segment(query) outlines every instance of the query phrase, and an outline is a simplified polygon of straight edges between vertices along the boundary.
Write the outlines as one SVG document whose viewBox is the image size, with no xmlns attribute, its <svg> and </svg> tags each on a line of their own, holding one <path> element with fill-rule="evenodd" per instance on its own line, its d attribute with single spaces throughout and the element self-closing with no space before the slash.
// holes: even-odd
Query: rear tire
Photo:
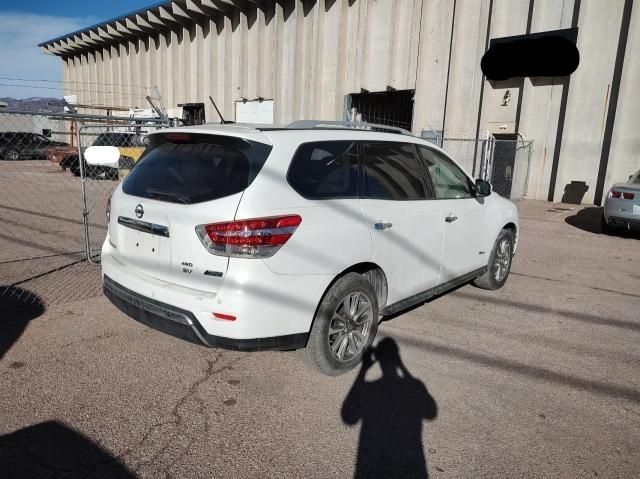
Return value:
<svg viewBox="0 0 640 479">
<path fill-rule="evenodd" d="M 601 223 L 602 232 L 607 235 L 615 235 L 618 231 L 619 230 L 609 224 L 605 218 L 604 214 L 603 212 Z"/>
<path fill-rule="evenodd" d="M 371 284 L 359 273 L 349 273 L 337 280 L 325 294 L 317 310 L 309 336 L 306 348 L 300 351 L 304 362 L 311 368 L 329 376 L 336 376 L 351 370 L 361 362 L 363 354 L 370 346 L 377 333 L 379 312 L 376 294 Z"/>
<path fill-rule="evenodd" d="M 14 148 L 10 148 L 6 150 L 5 151 L 3 155 L 3 159 L 7 161 L 16 161 L 20 159 L 20 155 L 19 151 Z"/>
<path fill-rule="evenodd" d="M 119 169 L 123 169 L 130 170 L 135 166 L 135 162 L 132 158 L 124 156 L 121 156 L 119 160 Z"/>
<path fill-rule="evenodd" d="M 509 229 L 503 229 L 500 233 L 497 238 L 489 260 L 487 271 L 481 276 L 473 280 L 473 284 L 478 288 L 490 290 L 496 290 L 503 287 L 509 275 L 512 262 L 515 239 L 513 231 Z"/>
</svg>

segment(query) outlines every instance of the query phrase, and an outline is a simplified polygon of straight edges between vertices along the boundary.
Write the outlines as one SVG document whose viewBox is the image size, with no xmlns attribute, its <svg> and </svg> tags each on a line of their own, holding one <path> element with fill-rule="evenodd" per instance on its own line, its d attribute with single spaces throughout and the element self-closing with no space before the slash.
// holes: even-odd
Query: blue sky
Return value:
<svg viewBox="0 0 640 479">
<path fill-rule="evenodd" d="M 31 97 L 60 97 L 62 93 L 59 89 L 61 84 L 53 82 L 61 80 L 61 63 L 58 58 L 44 53 L 37 45 L 41 42 L 121 15 L 158 2 L 158 0 L 25 0 L 0 0 L 0 68 L 0 97 L 26 98 Z M 47 82 L 29 82 L 21 80 L 8 80 L 11 79 L 50 80 Z"/>
</svg>

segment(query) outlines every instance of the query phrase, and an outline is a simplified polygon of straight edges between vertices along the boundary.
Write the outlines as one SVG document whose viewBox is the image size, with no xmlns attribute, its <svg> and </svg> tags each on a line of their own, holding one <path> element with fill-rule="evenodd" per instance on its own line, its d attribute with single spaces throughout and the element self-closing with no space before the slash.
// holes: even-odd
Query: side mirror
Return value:
<svg viewBox="0 0 640 479">
<path fill-rule="evenodd" d="M 93 166 L 103 166 L 115 168 L 118 168 L 119 164 L 120 152 L 118 148 L 113 146 L 90 146 L 85 150 L 83 155 L 88 165 Z"/>
<path fill-rule="evenodd" d="M 490 195 L 491 191 L 491 184 L 488 182 L 484 180 L 480 179 L 476 179 L 475 186 L 475 193 L 477 197 L 485 197 Z"/>
</svg>

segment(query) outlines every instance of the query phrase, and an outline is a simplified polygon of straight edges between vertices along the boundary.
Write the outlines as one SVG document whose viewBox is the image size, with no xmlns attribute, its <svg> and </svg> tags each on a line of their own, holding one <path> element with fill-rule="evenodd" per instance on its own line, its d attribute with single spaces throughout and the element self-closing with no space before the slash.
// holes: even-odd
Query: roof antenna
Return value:
<svg viewBox="0 0 640 479">
<path fill-rule="evenodd" d="M 209 98 L 213 105 L 216 111 L 220 118 L 221 122 L 221 124 L 228 124 L 235 123 L 232 121 L 225 121 L 223 117 L 215 102 L 211 96 L 209 96 Z"/>
</svg>

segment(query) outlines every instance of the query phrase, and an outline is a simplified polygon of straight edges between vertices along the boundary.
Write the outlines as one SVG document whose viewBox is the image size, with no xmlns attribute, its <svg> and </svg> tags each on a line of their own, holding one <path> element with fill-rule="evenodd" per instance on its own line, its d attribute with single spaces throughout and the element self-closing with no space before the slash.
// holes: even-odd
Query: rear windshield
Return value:
<svg viewBox="0 0 640 479">
<path fill-rule="evenodd" d="M 190 204 L 214 200 L 241 192 L 250 185 L 264 163 L 271 149 L 270 146 L 237 138 L 207 135 L 187 135 L 187 140 L 176 143 L 169 141 L 163 136 L 153 135 L 149 148 L 124 181 L 123 186 L 124 193 L 135 196 L 177 203 Z"/>
</svg>

